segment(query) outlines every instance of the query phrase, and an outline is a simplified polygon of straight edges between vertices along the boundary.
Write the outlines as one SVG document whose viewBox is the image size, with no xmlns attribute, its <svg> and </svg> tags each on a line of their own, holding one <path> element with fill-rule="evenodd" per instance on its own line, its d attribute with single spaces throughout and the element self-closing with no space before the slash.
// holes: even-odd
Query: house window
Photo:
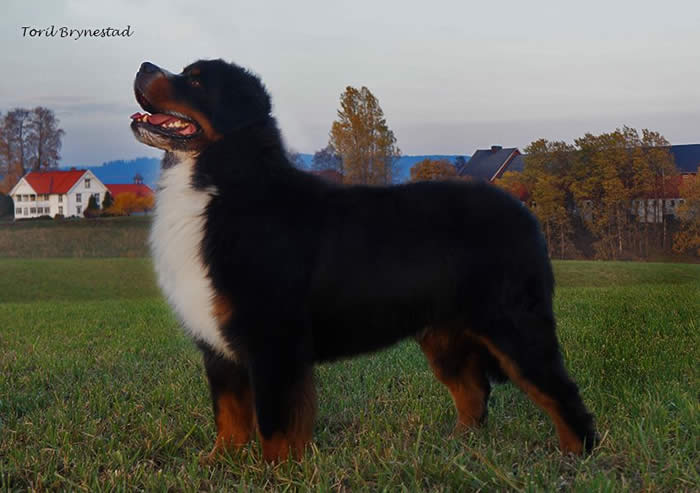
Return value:
<svg viewBox="0 0 700 493">
<path fill-rule="evenodd" d="M 49 200 L 49 194 L 44 194 L 44 200 Z"/>
<path fill-rule="evenodd" d="M 77 203 L 81 203 L 81 195 L 80 193 L 76 193 L 76 201 Z"/>
<path fill-rule="evenodd" d="M 58 202 L 61 203 L 63 202 L 63 195 L 58 195 Z"/>
<path fill-rule="evenodd" d="M 22 208 L 16 208 L 16 215 L 21 215 L 22 213 Z"/>
<path fill-rule="evenodd" d="M 94 193 L 93 195 L 99 205 L 100 198 L 100 194 L 98 193 Z"/>
<path fill-rule="evenodd" d="M 37 208 L 34 207 L 30 208 L 30 214 L 36 214 L 36 209 Z"/>
<path fill-rule="evenodd" d="M 76 210 L 77 214 L 81 214 L 82 211 L 82 207 L 80 206 L 76 206 Z"/>
<path fill-rule="evenodd" d="M 35 194 L 31 194 L 30 197 L 30 201 L 36 201 L 36 196 Z"/>
<path fill-rule="evenodd" d="M 63 212 L 63 208 L 64 207 L 60 206 L 58 208 L 58 214 L 61 214 L 62 216 Z"/>
<path fill-rule="evenodd" d="M 21 202 L 22 200 L 22 195 L 16 195 L 15 198 L 16 202 Z"/>
<path fill-rule="evenodd" d="M 91 188 L 90 187 L 90 183 L 92 181 L 88 178 L 87 177 L 84 181 L 85 185 L 83 186 L 87 189 Z"/>
</svg>

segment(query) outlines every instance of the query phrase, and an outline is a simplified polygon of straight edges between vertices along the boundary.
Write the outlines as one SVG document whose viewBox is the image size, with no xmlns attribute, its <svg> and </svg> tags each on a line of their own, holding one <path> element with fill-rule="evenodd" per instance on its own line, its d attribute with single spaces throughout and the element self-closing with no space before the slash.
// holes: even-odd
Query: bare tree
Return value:
<svg viewBox="0 0 700 493">
<path fill-rule="evenodd" d="M 31 153 L 28 147 L 27 138 L 29 133 L 30 117 L 30 112 L 22 108 L 17 108 L 7 113 L 4 118 L 2 127 L 4 144 L 6 148 L 7 164 L 7 171 L 8 175 L 13 175 L 18 174 L 20 177 L 26 173 Z"/>
<path fill-rule="evenodd" d="M 32 110 L 29 126 L 29 133 L 27 137 L 28 145 L 31 153 L 30 164 L 33 171 L 53 169 L 57 167 L 60 159 L 59 151 L 60 151 L 62 144 L 61 140 L 65 132 L 58 127 L 58 122 L 52 110 L 42 107 L 37 107 Z"/>
</svg>

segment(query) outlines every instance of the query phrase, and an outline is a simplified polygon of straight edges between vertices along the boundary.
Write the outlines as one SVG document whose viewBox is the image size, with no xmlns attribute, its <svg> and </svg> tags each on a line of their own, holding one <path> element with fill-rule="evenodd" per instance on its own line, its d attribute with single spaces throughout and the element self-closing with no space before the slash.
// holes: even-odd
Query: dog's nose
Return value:
<svg viewBox="0 0 700 493">
<path fill-rule="evenodd" d="M 143 62 L 140 67 L 139 71 L 145 74 L 151 74 L 160 71 L 159 67 L 149 62 Z"/>
</svg>

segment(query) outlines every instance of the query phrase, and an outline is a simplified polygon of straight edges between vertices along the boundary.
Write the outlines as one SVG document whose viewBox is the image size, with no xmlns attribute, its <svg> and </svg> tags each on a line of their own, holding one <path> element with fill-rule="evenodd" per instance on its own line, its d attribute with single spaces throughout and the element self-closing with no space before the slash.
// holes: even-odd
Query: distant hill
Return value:
<svg viewBox="0 0 700 493">
<path fill-rule="evenodd" d="M 138 173 L 142 175 L 144 183 L 155 189 L 160 171 L 160 159 L 143 157 L 130 160 L 117 160 L 104 163 L 98 166 L 92 166 L 84 168 L 91 170 L 104 184 L 133 183 L 133 177 Z M 396 182 L 406 182 L 410 177 L 410 168 L 420 161 L 427 158 L 434 159 L 446 159 L 453 163 L 459 155 L 415 155 L 411 156 L 402 156 L 397 164 Z M 307 169 L 311 168 L 313 154 L 300 154 Z M 463 156 L 468 160 L 469 156 Z"/>
<path fill-rule="evenodd" d="M 419 162 L 427 158 L 435 160 L 442 159 L 446 159 L 453 164 L 460 155 L 409 155 L 401 157 L 396 165 L 396 171 L 395 182 L 400 183 L 407 182 L 410 178 L 410 168 Z M 313 156 L 312 154 L 300 154 L 307 168 L 310 169 Z M 462 155 L 468 162 L 470 156 L 466 155 Z"/>
<path fill-rule="evenodd" d="M 104 163 L 99 166 L 81 167 L 81 169 L 90 169 L 104 184 L 132 183 L 134 177 L 137 173 L 142 175 L 144 183 L 154 189 L 160 172 L 160 159 L 156 158 L 151 158 L 143 157 L 127 161 L 123 160 L 117 160 Z"/>
</svg>

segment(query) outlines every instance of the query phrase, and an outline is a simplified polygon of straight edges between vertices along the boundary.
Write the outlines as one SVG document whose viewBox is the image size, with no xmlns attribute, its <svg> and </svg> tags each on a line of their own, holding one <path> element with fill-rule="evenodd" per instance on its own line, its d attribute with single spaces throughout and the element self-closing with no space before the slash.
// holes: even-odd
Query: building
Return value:
<svg viewBox="0 0 700 493">
<path fill-rule="evenodd" d="M 148 186 L 142 183 L 134 183 L 130 184 L 106 184 L 105 186 L 114 199 L 121 194 L 130 193 L 139 198 L 147 197 L 151 197 L 154 195 L 154 191 Z"/>
<path fill-rule="evenodd" d="M 480 149 L 475 152 L 467 162 L 457 168 L 458 176 L 485 181 L 492 182 L 500 178 L 507 171 L 522 171 L 524 167 L 522 156 L 520 152 L 517 148 L 505 148 L 495 145 L 488 149 Z"/>
<path fill-rule="evenodd" d="M 19 219 L 61 215 L 67 217 L 83 217 L 91 196 L 95 196 L 98 204 L 102 201 L 107 190 L 106 186 L 89 170 L 77 170 L 73 168 L 69 170 L 55 170 L 43 172 L 32 171 L 22 177 L 9 193 L 14 202 L 15 214 L 15 219 Z"/>
</svg>

